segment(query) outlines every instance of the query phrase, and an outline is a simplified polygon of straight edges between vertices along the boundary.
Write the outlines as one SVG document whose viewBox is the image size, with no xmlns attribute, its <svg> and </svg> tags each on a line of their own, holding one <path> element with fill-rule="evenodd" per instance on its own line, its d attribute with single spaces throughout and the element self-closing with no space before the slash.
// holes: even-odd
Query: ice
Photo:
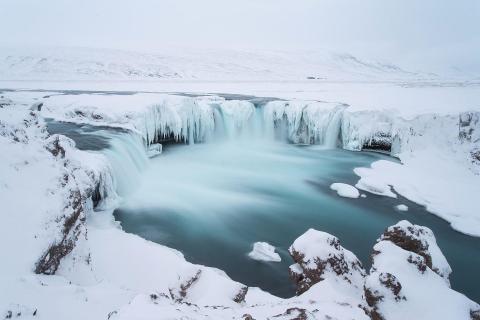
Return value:
<svg viewBox="0 0 480 320">
<path fill-rule="evenodd" d="M 266 242 L 256 242 L 253 244 L 253 248 L 252 250 L 248 255 L 250 258 L 255 260 L 262 261 L 280 262 L 281 258 L 279 254 L 275 252 L 275 247 Z"/>
<path fill-rule="evenodd" d="M 296 101 L 282 102 L 284 101 L 273 101 L 268 103 L 264 108 L 264 115 L 265 125 L 270 136 L 277 136 L 295 143 L 316 144 L 321 144 L 332 149 L 337 146 L 339 137 L 342 113 L 346 106 L 340 104 L 320 102 Z"/>
<path fill-rule="evenodd" d="M 161 154 L 162 152 L 162 144 L 156 143 L 155 144 L 151 144 L 148 148 L 147 153 L 148 157 L 151 158 L 155 157 Z"/>
<path fill-rule="evenodd" d="M 358 198 L 360 195 L 358 189 L 348 184 L 342 183 L 334 183 L 330 185 L 330 189 L 335 190 L 339 196 L 351 198 Z"/>
<path fill-rule="evenodd" d="M 403 204 L 400 204 L 395 207 L 398 211 L 408 211 L 408 206 Z"/>
</svg>

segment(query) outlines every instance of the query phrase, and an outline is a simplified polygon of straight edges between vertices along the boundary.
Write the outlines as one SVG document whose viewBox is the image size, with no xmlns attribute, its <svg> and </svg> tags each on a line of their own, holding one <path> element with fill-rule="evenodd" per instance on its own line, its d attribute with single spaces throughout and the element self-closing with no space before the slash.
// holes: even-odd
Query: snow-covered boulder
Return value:
<svg viewBox="0 0 480 320">
<path fill-rule="evenodd" d="M 232 280 L 221 270 L 199 266 L 191 265 L 185 263 L 184 269 L 180 271 L 178 278 L 169 288 L 169 293 L 172 300 L 179 302 L 185 302 L 206 305 L 218 303 L 227 306 L 231 306 L 245 302 L 245 298 L 248 292 L 248 287 Z M 210 285 L 214 282 L 215 286 Z"/>
<path fill-rule="evenodd" d="M 251 259 L 261 261 L 265 261 L 280 262 L 281 258 L 279 254 L 275 252 L 275 247 L 266 242 L 254 242 L 252 251 L 248 253 L 248 255 Z"/>
<path fill-rule="evenodd" d="M 289 249 L 289 252 L 295 262 L 290 268 L 290 275 L 297 285 L 297 294 L 299 295 L 305 292 L 317 283 L 328 279 L 337 282 L 345 282 L 352 286 L 362 287 L 365 273 L 361 263 L 353 253 L 343 248 L 337 238 L 327 233 L 310 229 L 297 239 L 296 239 Z"/>
<path fill-rule="evenodd" d="M 438 246 L 433 232 L 429 228 L 412 224 L 406 220 L 402 220 L 395 225 L 388 228 L 380 237 L 380 241 L 389 241 L 393 243 L 397 246 L 403 249 L 417 254 L 423 257 L 428 268 L 430 269 L 448 281 L 449 276 L 452 271 L 445 257 Z"/>
<path fill-rule="evenodd" d="M 370 272 L 365 281 L 365 296 L 370 308 L 370 315 L 372 319 L 411 319 L 415 318 L 428 319 L 468 319 L 479 310 L 480 306 L 461 294 L 450 288 L 448 277 L 451 271 L 450 267 L 436 243 L 434 235 L 430 229 L 412 224 L 407 221 L 401 221 L 395 225 L 388 228 L 377 241 L 372 254 L 373 262 Z"/>
</svg>

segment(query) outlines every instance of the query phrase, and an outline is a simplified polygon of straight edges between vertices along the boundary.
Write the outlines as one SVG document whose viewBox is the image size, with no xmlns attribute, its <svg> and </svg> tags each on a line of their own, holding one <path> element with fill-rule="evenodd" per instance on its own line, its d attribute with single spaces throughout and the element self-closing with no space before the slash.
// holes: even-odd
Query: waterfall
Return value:
<svg viewBox="0 0 480 320">
<path fill-rule="evenodd" d="M 283 141 L 288 141 L 294 143 L 315 144 L 322 145 L 328 148 L 333 148 L 337 147 L 342 122 L 343 112 L 346 106 L 331 103 L 317 102 L 295 102 L 273 101 L 268 103 L 263 109 L 263 118 L 265 130 L 265 134 L 272 139 Z"/>
<path fill-rule="evenodd" d="M 105 155 L 109 163 L 112 172 L 114 188 L 119 196 L 124 196 L 139 186 L 141 172 L 144 170 L 148 163 L 148 158 L 145 147 L 145 144 L 141 136 L 132 132 L 122 132 L 100 131 L 99 134 L 108 138 L 110 146 L 98 152 Z"/>
<path fill-rule="evenodd" d="M 341 125 L 344 107 L 338 107 L 334 112 L 331 117 L 326 128 L 324 143 L 323 143 L 325 147 L 330 148 L 335 148 L 338 146 L 338 142 L 340 134 Z"/>
<path fill-rule="evenodd" d="M 249 101 L 237 100 L 222 100 L 195 102 L 185 99 L 185 104 L 171 105 L 167 104 L 153 105 L 141 118 L 133 119 L 135 128 L 139 131 L 132 131 L 113 129 L 96 130 L 80 127 L 75 130 L 86 131 L 84 140 L 76 141 L 81 145 L 104 155 L 107 159 L 109 171 L 102 179 L 97 191 L 97 198 L 115 200 L 112 192 L 121 197 L 131 193 L 139 186 L 142 172 L 148 164 L 149 155 L 153 156 L 161 154 L 163 141 L 168 142 L 174 141 L 192 144 L 199 142 L 210 142 L 221 141 L 231 143 L 236 141 L 257 142 L 265 143 L 275 141 L 324 145 L 328 148 L 336 148 L 338 143 L 345 106 L 317 102 L 285 101 L 272 101 L 258 108 Z M 69 134 L 64 125 L 61 133 Z M 72 135 L 73 139 L 79 136 Z"/>
</svg>

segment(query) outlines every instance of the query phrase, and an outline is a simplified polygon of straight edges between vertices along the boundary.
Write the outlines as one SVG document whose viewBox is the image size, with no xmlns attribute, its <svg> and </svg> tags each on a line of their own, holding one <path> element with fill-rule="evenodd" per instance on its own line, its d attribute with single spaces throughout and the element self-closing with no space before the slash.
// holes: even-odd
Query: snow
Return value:
<svg viewBox="0 0 480 320">
<path fill-rule="evenodd" d="M 266 242 L 254 242 L 252 251 L 248 253 L 248 256 L 252 259 L 260 261 L 265 261 L 280 262 L 281 258 L 279 254 L 275 252 L 275 247 Z"/>
<path fill-rule="evenodd" d="M 375 175 L 373 170 L 384 162 L 379 161 L 384 161 L 389 163 L 391 161 L 381 160 L 373 163 L 371 168 L 354 168 L 354 173 L 361 177 L 355 186 L 358 189 L 369 192 L 374 194 L 386 196 L 396 198 L 397 196 L 392 190 L 390 185 L 386 181 L 383 175 Z"/>
<path fill-rule="evenodd" d="M 229 58 L 226 65 L 214 54 L 204 63 L 193 62 L 185 67 L 183 59 L 170 58 L 160 63 L 161 57 L 115 52 L 94 53 L 48 52 L 37 55 L 2 52 L 0 65 L 1 87 L 34 91 L 2 91 L 0 98 L 0 200 L 1 204 L 0 247 L 4 259 L 0 276 L 0 295 L 0 313 L 36 314 L 38 319 L 115 319 L 194 318 L 241 318 L 246 312 L 259 319 L 285 314 L 293 305 L 318 318 L 366 319 L 363 285 L 380 290 L 386 297 L 378 307 L 387 319 L 410 319 L 466 318 L 479 306 L 448 287 L 449 267 L 430 230 L 425 230 L 420 241 L 427 243 L 434 267 L 422 273 L 407 259 L 421 263 L 423 258 L 382 239 L 375 246 L 376 255 L 366 281 L 357 272 L 349 277 L 351 283 L 338 277 L 329 269 L 326 278 L 298 297 L 279 299 L 257 288 L 248 288 L 244 302 L 233 301 L 244 287 L 220 270 L 188 263 L 179 252 L 123 232 L 113 218 L 111 210 L 119 193 L 134 185 L 136 172 L 148 163 L 146 145 L 158 152 L 160 139 L 172 137 L 187 143 L 208 141 L 218 134 L 218 111 L 222 117 L 226 137 L 238 138 L 257 130 L 255 119 L 261 119 L 268 138 L 279 134 L 290 141 L 359 150 L 373 141 L 393 144 L 391 154 L 401 161 L 379 160 L 368 167 L 353 170 L 360 178 L 355 187 L 370 193 L 394 197 L 400 194 L 446 220 L 459 232 L 480 236 L 479 200 L 480 176 L 474 153 L 479 150 L 479 121 L 475 122 L 480 110 L 478 85 L 466 82 L 453 83 L 442 80 L 420 80 L 402 72 L 372 71 L 372 64 L 357 65 L 350 57 L 340 58 L 340 67 L 332 67 L 328 56 L 325 63 L 306 59 L 297 60 L 286 56 L 239 58 L 251 67 L 241 68 Z M 57 136 L 47 137 L 42 116 L 73 122 L 130 129 L 132 134 L 114 138 L 111 154 L 104 155 L 76 150 L 71 140 Z M 72 213 L 69 195 L 77 190 L 82 196 L 82 214 L 77 222 L 75 248 L 61 263 L 55 276 L 33 274 L 34 267 L 51 245 L 62 241 L 65 218 Z M 292 248 L 305 253 L 305 267 L 316 268 L 316 257 L 327 259 L 334 253 L 355 261 L 355 255 L 343 247 L 333 251 L 330 243 L 338 241 L 334 236 L 311 229 L 293 243 Z M 213 91 L 272 97 L 260 111 L 249 101 L 225 98 Z M 385 273 L 393 274 L 402 285 L 401 293 L 408 299 L 398 302 L 381 283 L 389 279 Z M 90 196 L 97 185 L 103 200 L 95 213 Z M 57 140 L 66 152 L 65 158 L 47 151 Z M 314 72 L 331 74 L 327 80 L 301 80 Z M 298 275 L 305 270 L 298 262 L 289 269 Z M 174 92 L 198 92 L 200 97 L 168 94 Z M 31 106 L 43 102 L 42 112 L 30 111 Z M 398 226 L 407 230 L 415 226 L 402 221 Z M 265 65 L 270 60 L 270 71 L 258 68 Z M 388 82 L 371 82 L 379 79 L 396 79 Z M 132 167 L 125 167 L 126 159 L 131 158 Z M 122 65 L 114 63 L 117 59 L 128 62 Z M 68 89 L 79 90 L 74 92 L 59 92 Z M 12 66 L 8 59 L 18 62 Z"/>
<path fill-rule="evenodd" d="M 212 94 L 193 97 L 158 93 L 67 93 L 20 91 L 3 92 L 4 99 L 18 99 L 29 106 L 35 102 L 43 102 L 42 114 L 55 119 L 95 125 L 117 126 L 138 132 L 148 144 L 161 143 L 161 139 L 173 138 L 188 143 L 209 141 L 222 136 L 231 139 L 246 139 L 259 138 L 287 140 L 297 143 L 313 143 L 328 147 L 341 147 L 351 150 L 360 150 L 376 144 L 391 148 L 390 154 L 399 158 L 402 164 L 384 160 L 372 164 L 370 168 L 355 168 L 355 173 L 361 177 L 354 187 L 367 192 L 396 198 L 399 194 L 415 202 L 426 206 L 427 210 L 450 222 L 456 230 L 472 235 L 479 235 L 480 219 L 476 213 L 480 171 L 475 155 L 480 150 L 477 118 L 480 110 L 478 94 L 472 94 L 471 87 L 398 86 L 394 84 L 356 84 L 348 83 L 342 90 L 332 89 L 333 84 L 322 84 L 320 91 L 312 91 L 315 97 L 335 97 L 336 101 L 345 98 L 364 87 L 366 96 L 389 93 L 386 101 L 363 101 L 364 94 L 350 106 L 339 102 L 298 99 L 284 100 L 270 99 L 262 106 L 256 108 L 251 101 L 231 99 Z M 294 96 L 295 86 L 285 86 L 292 91 L 279 92 L 285 83 L 270 84 L 273 91 L 265 93 Z M 237 85 L 237 91 L 252 93 L 249 82 Z M 397 105 L 396 97 L 409 97 L 414 104 Z M 310 96 L 309 84 L 296 83 L 306 90 L 302 96 Z M 211 83 L 201 88 L 215 87 L 217 83 Z M 430 114 L 434 104 L 437 108 Z"/>
<path fill-rule="evenodd" d="M 347 296 L 342 298 L 342 290 L 333 296 L 346 304 L 339 304 L 331 298 L 299 297 L 280 299 L 255 288 L 249 288 L 232 280 L 221 270 L 192 264 L 186 261 L 180 252 L 124 232 L 114 220 L 111 209 L 94 212 L 91 195 L 97 185 L 104 199 L 116 196 L 112 175 L 115 165 L 110 165 L 108 156 L 77 150 L 72 140 L 58 135 L 47 136 L 44 122 L 38 114 L 29 110 L 29 105 L 13 104 L 0 108 L 0 145 L 5 156 L 1 158 L 1 188 L 0 199 L 2 203 L 0 245 L 6 256 L 0 275 L 0 287 L 9 289 L 0 291 L 0 313 L 5 315 L 22 313 L 25 317 L 34 315 L 39 319 L 77 319 L 124 318 L 149 319 L 167 316 L 176 318 L 184 316 L 190 318 L 206 317 L 222 319 L 236 317 L 249 313 L 260 319 L 285 313 L 292 305 L 322 317 L 365 318 L 363 311 Z M 70 214 L 69 197 L 71 192 L 79 192 L 83 197 L 81 215 L 74 221 L 78 227 L 72 251 L 62 259 L 55 275 L 34 274 L 34 267 L 47 248 L 61 239 L 65 216 Z M 128 138 L 117 142 L 129 143 Z M 26 193 L 29 201 L 22 201 Z M 120 152 L 120 146 L 111 149 Z M 22 251 L 16 246 L 21 243 Z M 124 136 L 135 138 L 133 134 Z"/>
<path fill-rule="evenodd" d="M 358 189 L 348 184 L 342 183 L 334 183 L 330 185 L 330 189 L 335 190 L 339 196 L 351 198 L 358 198 L 360 195 Z"/>
<path fill-rule="evenodd" d="M 408 209 L 409 209 L 407 205 L 401 204 L 398 205 L 394 207 L 399 211 L 408 211 Z"/>
<path fill-rule="evenodd" d="M 2 47 L 0 58 L 0 71 L 1 79 L 34 80 L 40 79 L 51 80 L 150 80 L 169 79 L 193 80 L 200 79 L 204 81 L 221 80 L 263 80 L 267 79 L 288 80 L 305 80 L 309 78 L 338 80 L 346 78 L 360 80 L 424 79 L 437 78 L 430 74 L 405 70 L 390 63 L 363 60 L 349 54 L 327 50 L 299 51 L 268 51 L 188 49 L 164 48 L 161 54 L 156 54 L 117 50 L 80 48 L 14 48 Z"/>
<path fill-rule="evenodd" d="M 405 250 L 382 236 L 374 247 L 376 253 L 373 257 L 373 262 L 370 274 L 366 280 L 366 286 L 376 296 L 384 296 L 378 301 L 377 310 L 387 319 L 409 319 L 418 317 L 424 319 L 458 319 L 462 318 L 467 319 L 471 316 L 470 313 L 477 309 L 478 305 L 468 299 L 463 295 L 452 290 L 449 285 L 448 277 L 451 270 L 445 258 L 438 247 L 432 232 L 427 228 L 413 225 L 407 221 L 401 221 L 394 226 L 389 227 L 389 231 L 397 228 L 405 231 L 409 236 L 413 236 L 418 241 L 427 242 L 427 253 L 431 255 L 433 267 L 421 267 L 425 262 L 425 258 L 411 251 Z M 390 284 L 395 281 L 398 291 L 394 297 L 395 287 Z M 385 282 L 386 276 L 393 281 Z M 432 308 L 425 308 L 430 304 Z"/>
<path fill-rule="evenodd" d="M 245 313 L 256 319 L 289 318 L 305 314 L 312 318 L 369 319 L 364 310 L 369 310 L 364 297 L 364 286 L 379 288 L 375 278 L 378 272 L 392 272 L 402 284 L 402 291 L 409 299 L 396 304 L 390 296 L 377 307 L 388 319 L 411 318 L 418 314 L 424 319 L 435 319 L 442 315 L 459 318 L 479 309 L 478 305 L 448 287 L 448 276 L 451 271 L 430 230 L 403 221 L 388 229 L 399 227 L 427 247 L 431 256 L 433 271 L 429 269 L 422 275 L 409 261 L 403 250 L 382 237 L 374 248 L 383 254 L 376 256 L 369 278 L 364 281 L 364 272 L 353 253 L 340 246 L 337 238 L 327 233 L 311 229 L 294 241 L 290 249 L 305 254 L 290 270 L 298 274 L 307 270 L 314 271 L 320 261 L 344 261 L 349 270 L 340 277 L 331 263 L 323 272 L 324 278 L 301 295 L 286 299 L 275 297 L 257 288 L 249 288 L 230 279 L 222 270 L 188 263 L 180 252 L 124 232 L 114 220 L 111 209 L 94 211 L 90 197 L 95 186 L 101 183 L 100 191 L 103 197 L 114 197 L 112 171 L 115 165 L 109 165 L 108 158 L 97 153 L 76 150 L 71 139 L 57 135 L 47 136 L 44 122 L 38 113 L 29 111 L 29 105 L 13 104 L 0 108 L 0 145 L 2 149 L 1 168 L 0 200 L 2 204 L 0 232 L 0 245 L 5 257 L 0 276 L 0 286 L 8 289 L 0 291 L 0 313 L 6 316 L 10 314 L 41 319 L 111 319 L 206 318 L 213 319 L 242 318 Z M 77 220 L 79 233 L 73 249 L 61 262 L 55 275 L 33 274 L 34 266 L 50 244 L 58 240 L 64 227 L 62 217 L 69 213 L 68 199 L 71 191 L 78 191 L 84 196 L 82 216 Z M 138 135 L 133 132 L 117 142 L 127 144 Z M 144 146 L 142 141 L 132 140 L 136 145 Z M 121 147 L 111 148 L 121 154 Z M 435 308 L 440 301 L 443 309 Z M 17 244 L 22 244 L 22 250 L 18 251 Z M 22 201 L 26 193 L 29 201 Z"/>
<path fill-rule="evenodd" d="M 391 141 L 392 148 L 391 154 L 399 158 L 401 163 L 383 160 L 372 163 L 371 168 L 357 168 L 353 171 L 361 177 L 356 187 L 369 192 L 393 197 L 397 196 L 392 190 L 414 202 L 426 206 L 427 210 L 450 222 L 454 229 L 470 235 L 480 236 L 480 218 L 477 213 L 479 204 L 476 196 L 480 191 L 480 179 L 478 162 L 474 156 L 479 149 L 480 140 L 478 134 L 480 127 L 477 110 L 461 112 L 452 110 L 450 115 L 430 114 L 422 114 L 407 120 L 397 116 L 383 115 L 383 125 L 377 124 L 374 131 L 382 133 L 381 137 Z M 364 136 L 368 139 L 380 135 L 364 131 L 359 125 L 370 127 L 368 120 L 363 113 L 355 120 L 355 113 L 348 112 L 349 128 L 356 128 L 351 138 L 344 138 L 344 145 L 357 150 L 365 139 L 356 139 L 357 136 Z"/>
</svg>

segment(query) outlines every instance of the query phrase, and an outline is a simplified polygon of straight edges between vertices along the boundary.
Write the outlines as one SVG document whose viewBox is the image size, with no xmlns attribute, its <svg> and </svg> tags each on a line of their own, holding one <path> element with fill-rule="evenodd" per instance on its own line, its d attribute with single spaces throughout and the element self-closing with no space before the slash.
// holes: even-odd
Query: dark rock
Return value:
<svg viewBox="0 0 480 320">
<path fill-rule="evenodd" d="M 383 234 L 379 240 L 387 240 L 392 242 L 403 249 L 417 254 L 425 258 L 425 262 L 428 267 L 432 269 L 432 259 L 430 254 L 428 250 L 429 246 L 428 242 L 422 240 L 422 236 L 426 234 L 425 229 L 421 227 L 417 227 L 409 226 L 405 228 L 397 225 L 387 229 Z"/>
<path fill-rule="evenodd" d="M 248 287 L 247 286 L 243 286 L 234 298 L 233 301 L 237 303 L 245 302 L 245 298 L 248 291 Z"/>
<path fill-rule="evenodd" d="M 34 271 L 38 274 L 45 274 L 54 275 L 60 264 L 61 259 L 70 253 L 73 249 L 81 233 L 82 227 L 85 222 L 84 211 L 82 199 L 80 192 L 77 190 L 70 195 L 70 202 L 68 206 L 73 212 L 69 215 L 63 217 L 63 228 L 62 232 L 63 236 L 61 240 L 57 243 L 52 244 L 37 262 Z"/>
<path fill-rule="evenodd" d="M 471 310 L 470 312 L 470 316 L 471 320 L 480 320 L 480 309 L 478 310 Z"/>
<path fill-rule="evenodd" d="M 306 310 L 301 308 L 294 307 L 286 310 L 284 313 L 273 316 L 275 318 L 282 317 L 283 319 L 294 320 L 308 320 L 308 315 Z"/>
<path fill-rule="evenodd" d="M 41 111 L 41 109 L 43 106 L 43 102 L 36 102 L 31 105 L 30 110 L 35 111 Z"/>
<path fill-rule="evenodd" d="M 363 279 L 365 272 L 360 262 L 355 255 L 342 247 L 338 239 L 330 234 L 310 229 L 295 241 L 289 249 L 289 252 L 296 264 L 290 266 L 290 276 L 297 286 L 297 295 L 301 294 L 317 283 L 329 277 L 341 279 L 354 286 L 363 287 Z M 310 254 L 318 249 L 318 254 L 308 256 L 302 251 L 306 247 L 312 247 L 313 251 L 309 250 Z"/>
<path fill-rule="evenodd" d="M 198 269 L 194 276 L 183 282 L 179 285 L 179 288 L 171 288 L 169 289 L 171 298 L 177 301 L 181 301 L 187 296 L 188 290 L 195 282 L 199 280 L 202 270 Z"/>
<path fill-rule="evenodd" d="M 379 278 L 380 283 L 386 287 L 386 288 L 390 289 L 394 296 L 396 301 L 398 301 L 402 299 L 404 299 L 404 297 L 400 296 L 400 292 L 402 288 L 402 286 L 395 276 L 389 273 L 380 273 Z"/>
<path fill-rule="evenodd" d="M 392 137 L 390 133 L 387 133 L 379 132 L 369 140 L 365 142 L 362 146 L 362 150 L 370 150 L 384 152 L 389 153 L 391 152 L 392 144 Z"/>
</svg>

